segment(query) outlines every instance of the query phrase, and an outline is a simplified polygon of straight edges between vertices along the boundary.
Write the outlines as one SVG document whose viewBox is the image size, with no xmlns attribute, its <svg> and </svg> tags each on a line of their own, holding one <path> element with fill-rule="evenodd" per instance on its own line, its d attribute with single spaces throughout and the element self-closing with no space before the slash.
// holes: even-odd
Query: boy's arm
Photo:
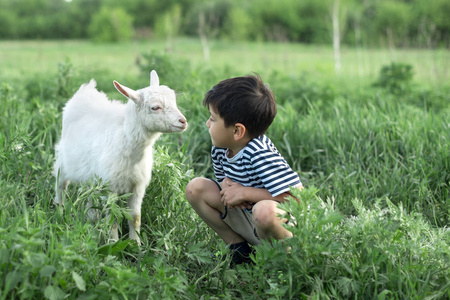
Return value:
<svg viewBox="0 0 450 300">
<path fill-rule="evenodd" d="M 230 178 L 226 178 L 221 182 L 222 189 L 221 193 L 222 201 L 225 206 L 232 207 L 250 208 L 252 205 L 246 202 L 254 203 L 258 202 L 262 200 L 274 200 L 282 203 L 289 199 L 286 198 L 292 197 L 298 201 L 290 192 L 285 192 L 281 194 L 274 197 L 271 195 L 269 191 L 263 188 L 246 187 L 236 182 L 233 182 Z"/>
</svg>

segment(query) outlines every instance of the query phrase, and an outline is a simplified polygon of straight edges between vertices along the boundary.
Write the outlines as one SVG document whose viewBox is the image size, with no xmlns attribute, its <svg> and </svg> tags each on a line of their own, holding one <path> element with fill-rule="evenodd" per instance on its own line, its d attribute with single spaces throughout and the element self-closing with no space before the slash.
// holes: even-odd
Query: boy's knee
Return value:
<svg viewBox="0 0 450 300">
<path fill-rule="evenodd" d="M 195 200 L 195 196 L 198 192 L 198 184 L 196 184 L 196 182 L 198 178 L 194 178 L 188 183 L 185 190 L 185 194 L 188 201 L 191 202 L 194 198 Z"/>
<path fill-rule="evenodd" d="M 191 203 L 198 199 L 201 194 L 202 194 L 204 187 L 204 182 L 205 178 L 201 178 L 199 177 L 193 179 L 187 184 L 186 188 L 185 193 L 187 200 Z"/>
<path fill-rule="evenodd" d="M 260 201 L 254 205 L 252 211 L 253 217 L 256 227 L 263 229 L 269 228 L 273 226 L 278 222 L 276 214 L 276 202 L 272 201 Z"/>
</svg>

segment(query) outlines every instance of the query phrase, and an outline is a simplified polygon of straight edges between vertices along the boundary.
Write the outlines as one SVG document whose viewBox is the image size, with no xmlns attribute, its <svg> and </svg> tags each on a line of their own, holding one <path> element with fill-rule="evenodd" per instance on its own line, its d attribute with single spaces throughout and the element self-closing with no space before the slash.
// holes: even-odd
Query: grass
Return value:
<svg viewBox="0 0 450 300">
<path fill-rule="evenodd" d="M 211 43 L 211 62 L 204 62 L 199 41 L 179 39 L 171 55 L 160 55 L 165 41 L 112 45 L 96 45 L 85 42 L 1 42 L 0 124 L 0 299 L 162 299 L 214 299 L 218 298 L 283 299 L 313 298 L 318 299 L 450 299 L 450 232 L 448 228 L 450 212 L 450 104 L 447 71 L 449 53 L 439 50 L 362 50 L 364 65 L 358 63 L 356 49 L 343 50 L 343 75 L 335 78 L 330 48 L 289 44 L 229 43 L 217 40 Z M 303 201 L 284 205 L 295 219 L 292 231 L 295 237 L 284 242 L 264 243 L 257 247 L 253 267 L 228 268 L 229 258 L 211 259 L 213 254 L 220 256 L 227 253 L 224 243 L 197 217 L 184 198 L 184 187 L 193 176 L 213 176 L 209 159 L 210 141 L 205 124 L 207 113 L 201 102 L 204 93 L 220 79 L 258 71 L 275 92 L 280 110 L 268 134 L 308 188 L 296 195 Z M 99 87 L 112 97 L 121 99 L 110 83 L 114 78 L 131 87 L 148 85 L 148 74 L 153 67 L 160 75 L 161 83 L 177 88 L 179 105 L 191 125 L 188 132 L 177 135 L 165 135 L 158 141 L 152 182 L 147 190 L 143 209 L 142 248 L 124 238 L 113 244 L 106 243 L 111 220 L 104 218 L 94 224 L 86 220 L 86 202 L 91 199 L 103 215 L 107 210 L 123 224 L 122 232 L 127 233 L 125 199 L 108 194 L 107 184 L 93 183 L 70 187 L 64 211 L 50 205 L 54 196 L 54 179 L 51 173 L 55 147 L 60 131 L 62 106 L 83 82 L 95 77 Z M 414 66 L 415 78 L 399 90 L 373 86 L 381 67 L 400 55 L 403 61 Z M 286 243 L 293 249 L 286 254 Z M 102 196 L 108 200 L 101 205 Z"/>
<path fill-rule="evenodd" d="M 137 73 L 139 69 L 135 62 L 144 54 L 153 50 L 159 52 L 164 51 L 166 44 L 164 40 L 154 40 L 120 44 L 96 44 L 86 41 L 0 41 L 0 50 L 2 77 L 16 80 L 29 73 L 52 73 L 57 68 L 57 64 L 69 57 L 76 68 L 84 71 L 92 69 L 99 69 L 111 72 L 115 74 L 126 73 Z M 329 77 L 335 75 L 334 68 L 333 52 L 330 46 L 305 45 L 284 43 L 273 43 L 210 41 L 211 60 L 205 62 L 200 40 L 180 38 L 174 41 L 172 55 L 178 58 L 190 60 L 193 64 L 222 69 L 227 66 L 236 74 L 255 72 L 265 75 L 275 70 L 289 75 L 301 73 L 311 73 L 316 76 Z M 381 67 L 388 64 L 392 61 L 398 61 L 410 64 L 414 67 L 416 79 L 434 86 L 449 82 L 450 54 L 444 49 L 429 50 L 425 49 L 356 49 L 343 47 L 342 52 L 342 77 L 347 80 L 365 83 L 366 79 L 376 77 Z"/>
</svg>

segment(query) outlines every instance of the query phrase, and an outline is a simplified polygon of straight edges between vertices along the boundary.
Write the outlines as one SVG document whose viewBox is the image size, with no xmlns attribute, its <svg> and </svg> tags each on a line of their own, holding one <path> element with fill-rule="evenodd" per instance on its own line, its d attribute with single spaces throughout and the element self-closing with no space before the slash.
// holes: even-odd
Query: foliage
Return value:
<svg viewBox="0 0 450 300">
<path fill-rule="evenodd" d="M 0 38 L 5 39 L 53 39 L 58 38 L 62 39 L 73 38 L 87 38 L 87 29 L 93 12 L 97 12 L 100 6 L 101 0 L 78 0 L 69 2 L 58 0 L 24 0 L 18 1 L 0 0 L 0 24 Z"/>
<path fill-rule="evenodd" d="M 212 1 L 172 0 L 165 1 L 149 0 L 120 1 L 116 0 L 22 0 L 18 1 L 0 0 L 0 39 L 75 39 L 92 37 L 92 26 L 96 27 L 94 36 L 107 40 L 130 39 L 130 26 L 139 33 L 139 37 L 148 38 L 158 34 L 198 36 L 200 15 L 204 15 L 206 30 L 209 38 L 224 38 L 297 42 L 308 43 L 329 43 L 332 24 L 331 11 L 335 1 L 291 0 L 216 0 Z M 450 23 L 449 18 L 450 6 L 447 0 L 435 0 L 430 2 L 426 0 L 403 1 L 377 0 L 358 1 L 354 0 L 340 1 L 340 11 L 342 42 L 349 44 L 381 46 L 449 47 Z M 99 14 L 105 14 L 105 7 L 109 8 L 113 15 L 118 11 L 134 18 L 130 25 L 127 20 L 119 26 L 105 22 L 112 28 L 107 36 L 101 32 L 100 23 L 92 24 Z M 125 25 L 124 33 L 118 29 Z"/>
<path fill-rule="evenodd" d="M 375 12 L 376 17 L 374 18 L 376 23 L 374 30 L 374 33 L 382 33 L 385 40 L 387 40 L 387 45 L 393 46 L 395 44 L 406 45 L 409 37 L 408 26 L 412 23 L 411 16 L 411 6 L 406 4 L 405 2 L 389 1 L 382 1 Z"/>
<path fill-rule="evenodd" d="M 380 71 L 379 77 L 377 81 L 374 85 L 387 89 L 394 94 L 398 94 L 406 91 L 410 86 L 411 82 L 413 78 L 413 68 L 411 65 L 394 62 L 387 66 L 383 66 Z"/>
<path fill-rule="evenodd" d="M 427 0 L 415 0 L 412 9 L 412 17 L 413 22 L 411 24 L 412 33 L 417 35 L 420 44 L 430 47 L 442 46 L 446 39 L 441 37 L 448 35 L 450 31 L 450 21 L 447 16 L 450 9 L 450 5 L 448 1 L 444 0 L 435 0 L 431 6 Z"/>
<path fill-rule="evenodd" d="M 327 24 L 323 21 L 327 19 L 328 11 L 326 5 L 323 1 L 306 1 L 284 0 L 280 1 L 270 0 L 251 2 L 250 12 L 254 22 L 253 28 L 257 35 L 267 40 L 280 41 L 298 41 L 307 43 L 322 42 L 328 41 L 327 34 Z"/>
<path fill-rule="evenodd" d="M 164 13 L 164 15 L 157 19 L 155 27 L 155 32 L 161 37 L 166 37 L 171 38 L 178 35 L 180 31 L 181 15 L 181 6 L 175 4 L 171 9 Z"/>
<path fill-rule="evenodd" d="M 186 22 L 185 20 L 186 25 L 185 34 L 197 36 L 200 31 L 204 31 L 204 34 L 209 38 L 215 38 L 220 37 L 222 30 L 226 24 L 229 13 L 232 6 L 231 1 L 227 0 L 218 0 L 214 1 L 201 1 L 191 7 L 187 15 Z M 201 19 L 203 19 L 203 25 L 201 20 Z"/>
<path fill-rule="evenodd" d="M 291 215 L 292 227 L 286 226 L 295 235 L 286 241 L 280 242 L 264 242 L 258 249 L 255 256 L 256 267 L 239 270 L 243 280 L 250 288 L 242 288 L 242 294 L 250 293 L 254 298 L 268 295 L 278 298 L 299 298 L 303 297 L 320 298 L 352 299 L 357 297 L 368 298 L 402 298 L 417 299 L 432 298 L 436 299 L 448 297 L 450 271 L 448 267 L 449 242 L 450 236 L 445 229 L 435 230 L 418 214 L 407 214 L 401 205 L 395 206 L 388 199 L 378 202 L 373 209 L 367 210 L 359 199 L 352 200 L 356 212 L 356 216 L 344 217 L 340 212 L 334 199 L 323 200 L 316 196 L 318 189 L 311 187 L 301 192 L 293 191 L 300 200 L 298 205 L 294 200 L 281 206 Z"/>
<path fill-rule="evenodd" d="M 167 85 L 176 90 L 183 91 L 187 90 L 187 85 L 190 78 L 190 62 L 186 60 L 173 61 L 169 55 L 158 53 L 154 51 L 142 54 L 142 60 L 140 65 L 140 69 L 142 76 L 148 76 L 152 70 L 157 70 L 158 74 L 162 81 L 164 81 L 164 85 Z"/>
<path fill-rule="evenodd" d="M 70 93 L 69 89 L 71 77 L 73 76 L 73 66 L 69 59 L 67 58 L 65 62 L 66 63 L 59 63 L 58 66 L 58 86 L 57 95 L 66 98 L 68 98 L 72 95 L 68 94 Z"/>
<path fill-rule="evenodd" d="M 230 11 L 228 15 L 224 30 L 228 32 L 226 35 L 233 40 L 248 40 L 251 36 L 251 32 L 252 18 L 248 12 L 239 6 L 233 6 Z"/>
<path fill-rule="evenodd" d="M 124 10 L 120 8 L 114 8 L 102 7 L 98 13 L 94 15 L 88 29 L 90 37 L 96 42 L 112 42 L 125 41 L 130 40 L 133 35 L 132 17 Z"/>
</svg>

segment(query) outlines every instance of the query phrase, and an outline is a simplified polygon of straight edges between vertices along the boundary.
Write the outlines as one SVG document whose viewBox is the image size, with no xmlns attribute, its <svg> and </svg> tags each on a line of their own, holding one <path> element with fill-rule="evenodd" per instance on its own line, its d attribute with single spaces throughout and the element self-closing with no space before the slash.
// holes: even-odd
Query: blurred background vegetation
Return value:
<svg viewBox="0 0 450 300">
<path fill-rule="evenodd" d="M 204 40 L 213 39 L 295 42 L 306 43 L 331 43 L 337 24 L 341 43 L 352 46 L 387 47 L 449 47 L 450 35 L 450 1 L 446 0 L 260 0 L 128 0 L 0 0 L 0 39 L 83 39 L 90 38 L 98 42 L 112 42 L 133 39 L 147 39 L 153 37 L 163 37 L 167 39 L 169 49 L 171 40 L 177 36 L 198 36 Z"/>
</svg>

